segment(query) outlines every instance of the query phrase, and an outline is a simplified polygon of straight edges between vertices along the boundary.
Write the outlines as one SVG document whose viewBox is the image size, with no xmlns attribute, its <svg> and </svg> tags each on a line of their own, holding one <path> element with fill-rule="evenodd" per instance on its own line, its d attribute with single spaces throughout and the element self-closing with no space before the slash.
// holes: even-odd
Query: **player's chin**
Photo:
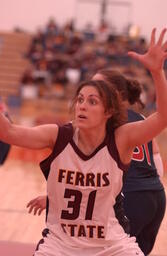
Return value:
<svg viewBox="0 0 167 256">
<path fill-rule="evenodd" d="M 87 123 L 85 120 L 76 120 L 76 126 L 79 128 L 85 128 L 89 129 L 90 125 L 88 121 Z"/>
</svg>

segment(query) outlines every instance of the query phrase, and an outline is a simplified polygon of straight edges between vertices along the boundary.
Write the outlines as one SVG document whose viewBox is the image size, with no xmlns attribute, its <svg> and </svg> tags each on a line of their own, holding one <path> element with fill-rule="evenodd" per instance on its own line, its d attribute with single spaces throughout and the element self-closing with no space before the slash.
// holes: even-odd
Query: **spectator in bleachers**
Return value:
<svg viewBox="0 0 167 256">
<path fill-rule="evenodd" d="M 31 47 L 27 55 L 30 59 L 37 71 L 34 73 L 41 73 L 41 69 L 39 69 L 40 64 L 39 63 L 45 63 L 45 69 L 43 64 L 42 65 L 42 69 L 47 77 L 43 82 L 48 84 L 48 77 L 49 77 L 50 84 L 60 82 L 63 88 L 72 82 L 68 80 L 67 74 L 77 73 L 80 80 L 86 79 L 87 77 L 96 72 L 99 68 L 112 67 L 121 68 L 122 71 L 130 66 L 136 67 L 136 69 L 140 79 L 150 79 L 150 75 L 146 71 L 136 60 L 132 60 L 127 56 L 126 52 L 130 50 L 140 53 L 144 53 L 148 47 L 145 39 L 139 37 L 131 38 L 127 35 L 114 35 L 111 30 L 108 24 L 102 22 L 96 31 L 89 23 L 83 31 L 76 31 L 74 21 L 67 22 L 64 26 L 60 27 L 52 17 L 43 30 L 38 30 L 36 35 L 33 38 Z M 75 68 L 71 67 L 72 64 Z M 102 36 L 102 39 L 98 38 Z M 146 107 L 147 109 L 147 102 Z"/>
</svg>

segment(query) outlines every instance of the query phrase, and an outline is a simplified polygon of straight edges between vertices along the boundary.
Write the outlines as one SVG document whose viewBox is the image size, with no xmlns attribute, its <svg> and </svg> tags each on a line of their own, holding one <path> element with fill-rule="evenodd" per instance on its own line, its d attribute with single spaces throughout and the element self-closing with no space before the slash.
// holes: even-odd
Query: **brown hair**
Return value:
<svg viewBox="0 0 167 256">
<path fill-rule="evenodd" d="M 118 71 L 109 69 L 103 69 L 99 71 L 95 74 L 99 74 L 103 76 L 105 81 L 106 81 L 110 83 L 118 90 L 121 95 L 123 101 L 127 100 L 131 106 L 132 105 L 135 103 L 138 103 L 142 108 L 144 107 L 144 103 L 141 101 L 140 97 L 142 90 L 142 88 L 140 84 L 137 80 L 128 79 L 124 76 Z"/>
<path fill-rule="evenodd" d="M 108 127 L 116 128 L 120 126 L 126 122 L 127 120 L 126 110 L 125 109 L 122 103 L 121 97 L 120 96 L 116 89 L 107 82 L 102 80 L 90 80 L 88 81 L 82 82 L 77 89 L 77 90 L 72 101 L 71 110 L 73 110 L 77 100 L 78 95 L 82 88 L 86 86 L 91 86 L 95 88 L 98 92 L 101 98 L 104 105 L 105 111 L 111 111 L 112 115 L 111 118 L 108 119 L 107 126 Z"/>
</svg>

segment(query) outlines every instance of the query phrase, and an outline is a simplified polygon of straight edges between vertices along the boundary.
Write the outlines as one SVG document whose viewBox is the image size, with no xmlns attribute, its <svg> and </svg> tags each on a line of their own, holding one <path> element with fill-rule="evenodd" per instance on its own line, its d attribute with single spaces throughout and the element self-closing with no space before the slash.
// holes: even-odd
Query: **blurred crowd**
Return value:
<svg viewBox="0 0 167 256">
<path fill-rule="evenodd" d="M 142 97 L 146 105 L 146 111 L 150 112 L 150 111 L 154 110 L 155 102 L 155 95 L 153 86 L 151 86 L 151 79 L 149 73 L 138 63 L 130 58 L 127 54 L 128 51 L 133 50 L 140 53 L 144 53 L 147 48 L 147 43 L 145 39 L 140 37 L 131 37 L 127 34 L 123 35 L 114 35 L 107 24 L 103 21 L 96 30 L 92 29 L 91 24 L 87 24 L 85 28 L 81 31 L 76 30 L 74 21 L 67 22 L 64 26 L 59 26 L 54 19 L 50 19 L 48 23 L 44 29 L 38 31 L 33 37 L 32 42 L 26 56 L 31 62 L 31 67 L 24 72 L 21 82 L 23 87 L 26 88 L 26 86 L 32 85 L 36 87 L 36 93 L 38 97 L 42 97 L 45 91 L 52 91 L 52 88 L 57 87 L 61 88 L 60 96 L 66 97 L 66 87 L 71 88 L 78 84 L 81 80 L 85 80 L 94 74 L 97 70 L 108 67 L 121 70 L 126 75 L 138 79 L 142 84 L 144 89 Z"/>
</svg>

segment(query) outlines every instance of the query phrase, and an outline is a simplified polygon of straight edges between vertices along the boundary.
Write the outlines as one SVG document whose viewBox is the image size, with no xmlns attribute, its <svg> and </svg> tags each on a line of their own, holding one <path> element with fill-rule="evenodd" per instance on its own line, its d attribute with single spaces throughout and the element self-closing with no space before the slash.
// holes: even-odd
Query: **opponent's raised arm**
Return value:
<svg viewBox="0 0 167 256">
<path fill-rule="evenodd" d="M 147 142 L 160 133 L 167 125 L 167 113 L 166 109 L 167 95 L 167 82 L 165 74 L 163 67 L 164 67 L 164 63 L 167 58 L 167 41 L 163 42 L 166 31 L 166 29 L 163 29 L 160 34 L 159 38 L 156 43 L 155 35 L 156 29 L 153 29 L 151 36 L 150 44 L 148 50 L 145 54 L 138 54 L 134 52 L 129 52 L 129 56 L 130 56 L 136 59 L 140 62 L 149 70 L 153 80 L 155 86 L 156 96 L 156 112 L 152 115 L 151 115 L 143 121 L 132 123 L 128 125 L 131 127 L 130 137 L 132 144 L 139 145 L 143 144 Z"/>
<path fill-rule="evenodd" d="M 164 68 L 163 70 L 164 62 L 167 58 L 167 42 L 166 40 L 163 44 L 165 34 L 167 30 L 166 28 L 162 30 L 162 31 L 157 42 L 156 41 L 155 37 L 156 29 L 154 28 L 152 32 L 151 37 L 150 44 L 147 53 L 143 55 L 135 53 L 136 52 L 131 52 L 127 53 L 133 58 L 134 58 L 143 64 L 150 72 L 152 76 L 154 82 L 156 93 L 157 109 L 158 113 L 163 115 L 163 117 L 167 116 L 166 108 L 165 108 L 167 97 L 167 81 L 165 75 Z"/>
<path fill-rule="evenodd" d="M 156 29 L 153 29 L 152 31 L 150 43 L 148 50 L 145 54 L 140 54 L 133 52 L 127 53 L 133 58 L 134 58 L 143 64 L 150 72 L 152 76 L 155 87 L 156 95 L 156 101 L 157 111 L 153 114 L 146 118 L 145 120 L 126 124 L 118 129 L 117 129 L 116 133 L 117 139 L 117 143 L 118 147 L 123 144 L 125 146 L 121 148 L 120 154 L 124 157 L 129 151 L 129 155 L 131 155 L 135 147 L 146 143 L 153 139 L 156 136 L 167 126 L 167 113 L 166 109 L 167 95 L 167 82 L 165 74 L 163 67 L 164 67 L 164 62 L 167 58 L 167 41 L 163 42 L 166 31 L 166 29 L 163 29 L 160 34 L 159 38 L 156 43 L 155 35 Z"/>
<path fill-rule="evenodd" d="M 0 114 L 0 140 L 1 140 L 9 144 L 33 149 L 52 148 L 56 140 L 58 131 L 58 126 L 55 124 L 44 125 L 32 127 L 25 127 L 20 125 L 16 125 L 12 123 L 1 113 Z"/>
</svg>

